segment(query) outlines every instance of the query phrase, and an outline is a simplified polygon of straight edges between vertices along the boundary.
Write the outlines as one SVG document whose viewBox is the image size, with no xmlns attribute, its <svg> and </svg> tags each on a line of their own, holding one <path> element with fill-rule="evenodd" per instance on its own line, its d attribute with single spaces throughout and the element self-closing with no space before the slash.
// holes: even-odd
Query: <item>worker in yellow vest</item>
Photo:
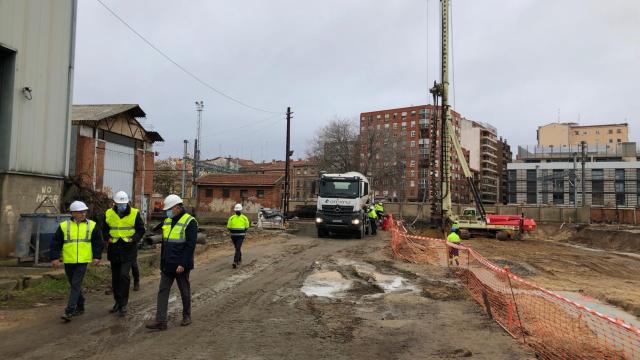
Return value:
<svg viewBox="0 0 640 360">
<path fill-rule="evenodd" d="M 115 313 L 122 317 L 126 315 L 129 295 L 130 279 L 129 275 L 133 263 L 137 257 L 137 243 L 143 238 L 145 231 L 145 225 L 138 209 L 134 208 L 129 205 L 129 198 L 127 193 L 123 191 L 119 191 L 113 196 L 114 206 L 106 211 L 104 220 L 102 227 L 103 238 L 107 240 L 108 246 L 107 255 L 111 265 L 112 281 L 112 291 L 115 302 L 110 312 Z"/>
<path fill-rule="evenodd" d="M 66 309 L 61 317 L 65 322 L 69 322 L 73 316 L 82 315 L 85 310 L 85 299 L 82 293 L 82 284 L 89 263 L 97 267 L 100 263 L 103 243 L 101 234 L 94 221 L 87 219 L 87 205 L 81 201 L 74 201 L 70 206 L 72 219 L 61 222 L 54 235 L 52 246 L 50 252 L 51 263 L 54 268 L 58 268 L 62 262 L 64 266 L 65 273 L 70 286 L 70 292 Z"/>
<path fill-rule="evenodd" d="M 461 240 L 460 236 L 458 235 L 459 227 L 457 223 L 452 225 L 451 232 L 447 237 L 447 241 L 456 244 L 460 244 Z M 455 264 L 459 266 L 459 262 L 458 258 L 459 256 L 459 252 L 457 248 L 452 247 L 448 247 L 449 249 L 448 253 L 449 257 L 449 262 L 452 266 L 455 260 Z"/>
<path fill-rule="evenodd" d="M 243 208 L 241 204 L 236 204 L 234 207 L 234 214 L 230 216 L 227 223 L 227 227 L 230 232 L 232 242 L 233 242 L 235 250 L 234 258 L 232 266 L 234 269 L 240 265 L 242 258 L 241 247 L 246 235 L 246 231 L 250 228 L 250 222 L 246 215 L 242 214 Z"/>
<path fill-rule="evenodd" d="M 180 292 L 183 308 L 183 315 L 181 326 L 187 326 L 191 324 L 191 294 L 189 278 L 190 271 L 194 268 L 194 255 L 197 237 L 198 225 L 196 219 L 185 211 L 182 200 L 178 195 L 172 194 L 165 198 L 163 208 L 166 212 L 166 218 L 162 226 L 161 262 L 160 260 L 161 275 L 157 302 L 156 319 L 146 324 L 146 328 L 156 330 L 166 330 L 168 305 L 170 291 L 174 281 L 176 281 Z"/>
<path fill-rule="evenodd" d="M 377 235 L 377 217 L 378 219 L 377 213 L 374 206 L 370 206 L 368 209 L 368 213 L 369 221 L 371 228 L 371 235 Z"/>
</svg>

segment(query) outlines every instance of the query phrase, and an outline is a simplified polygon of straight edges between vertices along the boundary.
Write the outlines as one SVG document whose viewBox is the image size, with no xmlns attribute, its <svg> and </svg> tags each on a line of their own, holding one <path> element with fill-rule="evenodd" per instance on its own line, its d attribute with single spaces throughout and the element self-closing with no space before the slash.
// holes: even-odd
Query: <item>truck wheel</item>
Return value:
<svg viewBox="0 0 640 360">
<path fill-rule="evenodd" d="M 501 241 L 509 240 L 510 238 L 509 234 L 505 231 L 500 231 L 496 233 L 496 238 Z"/>
<path fill-rule="evenodd" d="M 359 230 L 356 234 L 356 238 L 358 239 L 362 239 L 363 238 L 365 233 L 364 226 L 365 225 L 361 225 Z"/>
<path fill-rule="evenodd" d="M 465 229 L 460 229 L 459 232 L 460 238 L 464 240 L 470 239 L 471 235 L 469 231 Z"/>
<path fill-rule="evenodd" d="M 323 229 L 318 228 L 317 231 L 317 236 L 318 238 L 322 238 L 327 236 L 327 232 Z"/>
</svg>

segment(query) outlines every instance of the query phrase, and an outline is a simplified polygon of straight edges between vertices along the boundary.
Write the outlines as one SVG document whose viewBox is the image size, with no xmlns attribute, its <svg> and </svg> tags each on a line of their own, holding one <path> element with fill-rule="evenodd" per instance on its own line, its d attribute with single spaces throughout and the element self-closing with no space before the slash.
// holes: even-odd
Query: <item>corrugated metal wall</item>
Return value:
<svg viewBox="0 0 640 360">
<path fill-rule="evenodd" d="M 0 0 L 0 45 L 16 51 L 15 60 L 15 73 L 10 124 L 2 124 L 1 128 L 10 128 L 10 132 L 0 135 L 0 141 L 10 142 L 8 157 L 3 170 L 46 175 L 62 176 L 66 175 L 68 134 L 70 126 L 68 109 L 71 103 L 68 98 L 69 82 L 70 49 L 72 43 L 74 0 Z M 23 87 L 30 87 L 32 91 L 32 100 L 28 100 L 22 93 Z"/>
<path fill-rule="evenodd" d="M 133 199 L 134 166 L 135 164 L 133 148 L 118 144 L 107 142 L 105 144 L 104 171 L 104 180 L 103 191 L 108 194 L 112 194 L 118 191 L 123 190 Z"/>
</svg>

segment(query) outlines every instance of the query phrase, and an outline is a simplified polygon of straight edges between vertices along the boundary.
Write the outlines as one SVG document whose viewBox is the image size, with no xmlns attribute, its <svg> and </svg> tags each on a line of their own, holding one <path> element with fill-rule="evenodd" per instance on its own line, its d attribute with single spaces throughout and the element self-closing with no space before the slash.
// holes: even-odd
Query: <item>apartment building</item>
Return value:
<svg viewBox="0 0 640 360">
<path fill-rule="evenodd" d="M 628 123 L 603 124 L 597 125 L 580 125 L 576 123 L 551 123 L 537 128 L 538 147 L 565 147 L 569 145 L 578 145 L 583 141 L 590 146 L 607 146 L 611 147 L 617 144 L 628 142 Z"/>
<path fill-rule="evenodd" d="M 430 148 L 430 124 L 435 108 L 431 104 L 360 113 L 360 163 L 362 171 L 369 176 L 376 197 L 381 197 L 394 201 L 428 201 L 428 191 L 431 172 L 430 167 L 432 154 Z M 471 199 L 469 187 L 458 158 L 452 146 L 451 151 L 452 177 L 451 188 L 453 203 L 469 203 Z M 455 136 L 460 137 L 460 122 L 462 118 L 457 112 L 452 111 L 453 126 L 456 132 Z M 435 153 L 435 163 L 439 162 L 440 152 Z M 468 160 L 469 150 L 463 149 Z"/>
<path fill-rule="evenodd" d="M 506 171 L 505 163 L 511 158 L 505 159 L 505 155 L 510 156 L 510 147 L 506 155 L 505 152 L 506 140 L 502 139 L 498 140 L 496 128 L 489 124 L 470 120 L 464 118 L 460 120 L 460 133 L 461 145 L 470 151 L 469 162 L 470 168 L 478 174 L 477 185 L 480 197 L 483 203 L 492 204 L 499 202 L 499 198 L 502 173 Z"/>
<path fill-rule="evenodd" d="M 577 206 L 632 207 L 640 207 L 640 150 L 634 141 L 619 144 L 613 149 L 600 146 L 584 146 L 584 175 L 582 169 L 582 146 L 568 146 L 561 150 L 548 147 L 535 149 L 519 147 L 516 161 L 508 165 L 508 203 L 566 206 Z M 583 178 L 584 180 L 584 203 L 582 199 Z"/>
</svg>

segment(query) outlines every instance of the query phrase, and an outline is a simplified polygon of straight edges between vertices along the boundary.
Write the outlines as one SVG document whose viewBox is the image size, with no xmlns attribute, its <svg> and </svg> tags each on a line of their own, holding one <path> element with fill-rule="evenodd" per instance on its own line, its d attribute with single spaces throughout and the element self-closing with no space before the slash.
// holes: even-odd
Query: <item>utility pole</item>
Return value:
<svg viewBox="0 0 640 360">
<path fill-rule="evenodd" d="M 204 106 L 203 101 L 197 101 L 195 102 L 197 114 L 197 131 L 196 138 L 194 144 L 194 153 L 193 176 L 193 182 L 192 186 L 193 190 L 193 198 L 195 199 L 197 196 L 197 189 L 196 182 L 199 176 L 199 169 L 201 142 L 202 114 Z"/>
<path fill-rule="evenodd" d="M 442 103 L 443 117 L 441 135 L 441 139 L 442 147 L 441 152 L 444 156 L 442 163 L 442 211 L 442 217 L 443 225 L 446 220 L 451 214 L 451 175 L 450 171 L 451 165 L 450 145 L 448 125 L 451 121 L 451 116 L 450 107 L 448 101 L 449 73 L 448 69 L 449 37 L 449 8 L 450 4 L 449 0 L 441 0 L 441 26 L 442 30 L 441 48 L 442 58 L 441 71 Z"/>
<path fill-rule="evenodd" d="M 185 196 L 186 176 L 186 167 L 188 148 L 188 140 L 184 139 L 184 149 L 182 165 L 182 172 L 181 193 L 181 197 L 184 198 Z"/>
<path fill-rule="evenodd" d="M 285 172 L 285 183 L 283 213 L 284 211 L 284 217 L 287 218 L 289 213 L 290 184 L 290 158 L 293 153 L 290 149 L 290 125 L 291 117 L 292 113 L 290 107 L 287 107 L 286 118 L 287 123 L 286 130 L 286 149 Z"/>
</svg>

